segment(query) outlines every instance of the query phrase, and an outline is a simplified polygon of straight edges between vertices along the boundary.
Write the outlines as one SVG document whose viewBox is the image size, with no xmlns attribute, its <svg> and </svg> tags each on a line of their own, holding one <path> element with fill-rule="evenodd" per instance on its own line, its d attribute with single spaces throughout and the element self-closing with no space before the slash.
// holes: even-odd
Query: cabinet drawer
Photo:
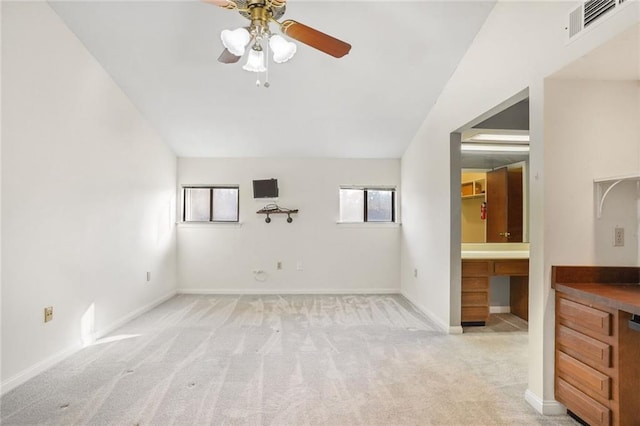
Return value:
<svg viewBox="0 0 640 426">
<path fill-rule="evenodd" d="M 488 291 L 489 287 L 489 277 L 466 277 L 462 279 L 462 292 L 471 291 Z"/>
<path fill-rule="evenodd" d="M 462 260 L 462 276 L 465 277 L 490 276 L 490 261 L 474 261 Z"/>
<path fill-rule="evenodd" d="M 558 376 L 570 384 L 592 397 L 597 396 L 601 397 L 608 401 L 611 397 L 611 379 L 606 375 L 601 373 L 585 364 L 562 352 L 557 351 L 557 362 L 556 367 Z"/>
<path fill-rule="evenodd" d="M 557 343 L 557 348 L 569 354 L 580 361 L 593 363 L 599 366 L 607 368 L 611 366 L 611 346 L 562 325 L 558 325 L 556 339 Z"/>
<path fill-rule="evenodd" d="M 461 322 L 475 322 L 482 321 L 486 322 L 488 318 L 489 312 L 489 306 L 465 306 L 461 308 Z"/>
<path fill-rule="evenodd" d="M 528 276 L 529 268 L 529 261 L 524 259 L 519 260 L 494 260 L 494 275 L 519 276 Z"/>
<path fill-rule="evenodd" d="M 559 298 L 557 308 L 557 316 L 562 319 L 575 323 L 575 324 L 602 335 L 607 336 L 611 335 L 611 314 L 564 298 Z"/>
<path fill-rule="evenodd" d="M 462 307 L 471 306 L 488 306 L 489 302 L 488 292 L 484 291 L 478 292 L 462 292 L 462 296 L 461 303 Z"/>
<path fill-rule="evenodd" d="M 600 425 L 610 425 L 611 414 L 609 409 L 591 398 L 561 379 L 557 379 L 556 395 L 556 399 L 589 424 L 593 426 Z"/>
</svg>

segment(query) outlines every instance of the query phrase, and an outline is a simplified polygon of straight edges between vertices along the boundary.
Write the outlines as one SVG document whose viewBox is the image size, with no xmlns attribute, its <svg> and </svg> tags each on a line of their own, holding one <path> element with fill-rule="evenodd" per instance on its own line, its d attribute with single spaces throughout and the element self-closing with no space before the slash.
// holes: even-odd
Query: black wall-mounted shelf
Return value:
<svg viewBox="0 0 640 426">
<path fill-rule="evenodd" d="M 266 214 L 265 222 L 270 224 L 271 220 L 270 215 L 275 214 L 286 214 L 287 216 L 286 222 L 290 223 L 294 220 L 290 215 L 298 213 L 298 209 L 290 209 L 278 207 L 279 206 L 271 207 L 268 206 L 261 209 L 256 212 L 258 214 Z"/>
</svg>

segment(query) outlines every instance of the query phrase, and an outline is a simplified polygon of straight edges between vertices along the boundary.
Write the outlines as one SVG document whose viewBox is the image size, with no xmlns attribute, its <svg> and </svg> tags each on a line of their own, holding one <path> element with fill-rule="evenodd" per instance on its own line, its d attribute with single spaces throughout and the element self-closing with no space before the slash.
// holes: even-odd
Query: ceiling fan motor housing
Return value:
<svg viewBox="0 0 640 426">
<path fill-rule="evenodd" d="M 252 26 L 256 26 L 268 29 L 268 24 L 271 19 L 277 20 L 284 15 L 286 8 L 286 2 L 283 0 L 238 0 L 236 3 L 241 15 L 252 21 Z"/>
</svg>

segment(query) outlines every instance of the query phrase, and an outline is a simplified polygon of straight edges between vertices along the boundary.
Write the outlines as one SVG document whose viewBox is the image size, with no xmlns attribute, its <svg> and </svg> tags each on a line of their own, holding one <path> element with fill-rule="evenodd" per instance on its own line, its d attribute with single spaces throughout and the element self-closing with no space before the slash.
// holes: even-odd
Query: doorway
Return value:
<svg viewBox="0 0 640 426">
<path fill-rule="evenodd" d="M 529 111 L 528 89 L 523 91 L 451 133 L 451 199 L 452 223 L 460 223 L 460 229 L 452 229 L 452 269 L 451 306 L 452 318 L 458 313 L 463 332 L 484 332 L 527 331 L 528 309 L 528 283 L 529 233 L 528 229 Z"/>
</svg>

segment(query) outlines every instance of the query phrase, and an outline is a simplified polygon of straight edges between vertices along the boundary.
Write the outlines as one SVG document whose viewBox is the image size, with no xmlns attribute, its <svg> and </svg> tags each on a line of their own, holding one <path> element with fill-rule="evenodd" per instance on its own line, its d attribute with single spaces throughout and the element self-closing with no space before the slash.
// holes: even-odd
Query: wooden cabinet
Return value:
<svg viewBox="0 0 640 426">
<path fill-rule="evenodd" d="M 624 281 L 633 281 L 633 277 L 626 278 L 623 274 L 616 274 L 617 284 L 597 284 L 595 280 L 613 276 L 613 268 L 593 269 L 590 276 L 588 269 L 576 267 L 553 267 L 553 285 L 556 290 L 555 309 L 555 398 L 589 425 L 640 425 L 640 333 L 631 329 L 628 324 L 633 315 L 625 310 L 640 311 L 640 284 L 630 285 Z"/>
<path fill-rule="evenodd" d="M 483 325 L 488 321 L 490 312 L 490 276 L 511 276 L 511 312 L 527 321 L 528 317 L 528 259 L 462 259 L 461 320 L 464 325 Z"/>
<path fill-rule="evenodd" d="M 461 323 L 487 323 L 489 315 L 489 279 L 491 262 L 487 260 L 462 260 L 462 289 L 461 312 Z"/>
<path fill-rule="evenodd" d="M 557 291 L 556 296 L 556 379 L 555 383 L 556 399 L 582 419 L 591 425 L 611 425 L 612 409 L 616 404 L 611 386 L 617 384 L 616 361 L 618 342 L 611 324 L 617 320 L 617 312 L 605 306 L 588 304 Z"/>
<path fill-rule="evenodd" d="M 493 260 L 493 275 L 502 276 L 528 276 L 529 264 L 528 259 L 504 259 L 499 260 Z"/>
</svg>

